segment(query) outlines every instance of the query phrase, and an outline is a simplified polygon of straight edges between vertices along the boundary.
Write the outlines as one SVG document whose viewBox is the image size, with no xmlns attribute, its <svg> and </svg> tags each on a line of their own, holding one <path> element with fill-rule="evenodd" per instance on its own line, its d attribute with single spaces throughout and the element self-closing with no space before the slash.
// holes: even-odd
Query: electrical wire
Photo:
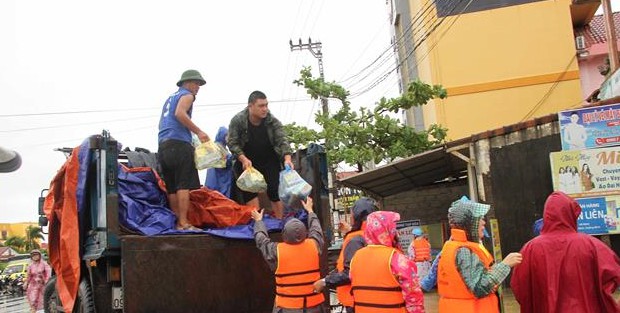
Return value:
<svg viewBox="0 0 620 313">
<path fill-rule="evenodd" d="M 542 105 L 549 97 L 551 94 L 563 79 L 570 67 L 572 65 L 576 58 L 576 54 L 571 57 L 571 58 L 561 75 L 560 75 L 550 87 L 546 93 L 543 96 L 534 106 L 521 120 L 521 122 L 522 122 L 532 117 L 533 115 Z"/>
<path fill-rule="evenodd" d="M 398 46 L 401 42 L 409 33 L 413 28 L 414 25 L 424 16 L 423 20 L 425 20 L 429 15 L 433 6 L 433 1 L 427 1 L 426 6 L 415 15 L 410 21 L 410 22 L 400 36 L 387 48 L 374 60 L 368 65 L 363 68 L 357 73 L 345 79 L 337 82 L 342 85 L 348 81 L 353 79 L 359 76 L 371 67 L 380 60 L 387 57 L 387 59 L 393 55 L 390 53 L 393 49 L 393 48 Z"/>
<path fill-rule="evenodd" d="M 432 27 L 419 42 L 417 42 L 413 49 L 393 68 L 375 80 L 364 88 L 359 91 L 350 93 L 349 99 L 355 98 L 369 91 L 385 80 L 392 73 L 402 66 L 407 59 L 413 55 L 413 54 L 420 46 L 423 43 L 429 38 L 432 33 L 438 29 L 443 23 L 448 16 L 452 16 L 453 11 L 456 9 L 457 5 L 455 5 L 451 10 L 449 14 L 442 18 L 436 23 Z M 464 6 L 460 13 L 453 19 L 453 23 L 449 25 L 448 30 L 471 4 L 473 0 L 469 0 L 466 6 Z M 459 0 L 459 3 L 463 1 L 464 0 Z"/>
<path fill-rule="evenodd" d="M 161 110 L 161 107 L 154 108 L 152 107 L 148 108 L 125 108 L 102 110 L 93 110 L 71 111 L 52 112 L 30 113 L 4 114 L 0 114 L 0 118 L 17 117 L 43 116 L 58 115 L 84 114 L 97 113 L 125 112 L 130 111 L 142 111 L 147 110 L 152 111 L 157 110 L 157 111 Z M 232 106 L 247 105 L 247 103 L 241 102 L 231 102 L 229 103 L 198 104 L 193 105 L 196 107 L 211 107 Z M 312 100 L 310 97 L 305 99 L 287 99 L 269 100 L 269 103 L 290 102 L 302 102 Z"/>
</svg>

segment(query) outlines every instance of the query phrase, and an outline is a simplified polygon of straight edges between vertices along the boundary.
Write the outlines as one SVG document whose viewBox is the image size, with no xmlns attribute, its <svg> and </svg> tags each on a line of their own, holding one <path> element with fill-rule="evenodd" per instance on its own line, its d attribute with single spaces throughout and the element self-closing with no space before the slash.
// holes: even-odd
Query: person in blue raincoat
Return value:
<svg viewBox="0 0 620 313">
<path fill-rule="evenodd" d="M 206 175 L 205 186 L 210 189 L 218 191 L 232 200 L 233 167 L 232 169 L 232 154 L 227 153 L 226 158 L 226 168 L 209 168 Z M 228 128 L 222 126 L 219 128 L 214 141 L 221 144 L 225 147 L 227 146 Z"/>
</svg>

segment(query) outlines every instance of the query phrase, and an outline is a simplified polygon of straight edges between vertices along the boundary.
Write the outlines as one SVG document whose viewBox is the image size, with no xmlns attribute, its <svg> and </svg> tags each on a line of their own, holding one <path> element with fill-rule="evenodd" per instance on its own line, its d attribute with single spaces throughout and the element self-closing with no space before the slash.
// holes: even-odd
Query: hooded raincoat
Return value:
<svg viewBox="0 0 620 313">
<path fill-rule="evenodd" d="M 206 175 L 205 186 L 210 189 L 218 191 L 228 198 L 231 198 L 231 193 L 233 178 L 232 158 L 232 154 L 228 153 L 226 157 L 226 168 L 209 168 Z M 228 134 L 228 129 L 225 127 L 220 127 L 217 133 L 215 138 L 215 142 L 222 144 L 225 148 L 227 144 L 226 138 Z"/>
<path fill-rule="evenodd" d="M 392 257 L 389 265 L 390 271 L 400 286 L 405 305 L 406 312 L 411 313 L 417 313 L 424 312 L 424 298 L 417 275 L 417 270 L 414 262 L 401 252 L 397 240 L 397 236 L 396 221 L 400 220 L 400 216 L 398 213 L 385 211 L 376 211 L 367 216 L 366 227 L 364 234 L 365 242 L 370 246 L 376 245 L 391 247 L 396 249 Z M 350 280 L 354 286 L 355 276 L 351 274 Z M 356 256 L 353 257 L 351 273 L 353 271 Z M 372 268 L 363 270 L 372 272 Z"/>
<path fill-rule="evenodd" d="M 548 197 L 544 209 L 542 234 L 526 243 L 521 252 L 523 256 L 522 263 L 515 268 L 511 281 L 511 286 L 516 299 L 519 303 L 522 313 L 544 312 L 549 313 L 578 312 L 583 313 L 606 312 L 620 312 L 620 307 L 613 298 L 612 294 L 620 284 L 620 260 L 614 252 L 599 240 L 589 235 L 577 232 L 577 220 L 582 210 L 577 202 L 562 192 L 554 192 Z"/>
</svg>

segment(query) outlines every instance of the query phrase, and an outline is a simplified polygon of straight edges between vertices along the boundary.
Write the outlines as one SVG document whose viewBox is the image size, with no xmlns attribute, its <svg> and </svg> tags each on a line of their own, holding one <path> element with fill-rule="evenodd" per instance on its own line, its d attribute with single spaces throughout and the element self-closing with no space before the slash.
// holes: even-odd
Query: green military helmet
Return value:
<svg viewBox="0 0 620 313">
<path fill-rule="evenodd" d="M 190 80 L 195 80 L 200 81 L 200 86 L 207 84 L 205 80 L 197 70 L 190 69 L 183 72 L 183 73 L 180 79 L 177 83 L 178 88 L 179 87 L 181 86 L 183 82 Z"/>
</svg>

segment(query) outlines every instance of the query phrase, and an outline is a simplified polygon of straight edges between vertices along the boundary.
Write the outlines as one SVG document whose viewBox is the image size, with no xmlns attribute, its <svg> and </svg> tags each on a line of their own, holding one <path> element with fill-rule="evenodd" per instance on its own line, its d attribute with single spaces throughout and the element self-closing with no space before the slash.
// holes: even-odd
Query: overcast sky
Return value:
<svg viewBox="0 0 620 313">
<path fill-rule="evenodd" d="M 184 70 L 191 68 L 199 70 L 208 82 L 198 93 L 193 113 L 193 120 L 213 138 L 218 126 L 227 126 L 231 117 L 245 107 L 249 93 L 257 89 L 267 93 L 271 110 L 282 122 L 313 126 L 313 113 L 321 106 L 315 101 L 281 101 L 308 99 L 305 90 L 292 84 L 303 66 L 311 66 L 318 77 L 317 60 L 307 51 L 290 51 L 289 39 L 308 41 L 308 37 L 323 44 L 325 76 L 328 81 L 342 81 L 356 74 L 390 47 L 390 28 L 385 0 L 187 1 L 28 1 L 2 0 L 0 4 L 0 91 L 3 96 L 0 114 L 0 145 L 18 151 L 24 160 L 18 172 L 0 175 L 0 222 L 37 221 L 37 199 L 65 160 L 64 155 L 53 148 L 77 146 L 87 137 L 106 129 L 125 146 L 157 150 L 157 127 L 160 110 L 167 96 L 176 90 L 175 84 Z M 371 91 L 351 100 L 356 105 L 370 106 L 382 96 L 393 97 L 398 94 L 395 75 Z M 360 82 L 361 75 L 342 83 L 354 92 L 362 89 L 393 66 L 393 60 Z M 338 104 L 329 103 L 335 109 Z"/>
<path fill-rule="evenodd" d="M 313 114 L 320 106 L 317 101 L 307 101 L 305 90 L 292 84 L 303 66 L 311 66 L 318 77 L 317 60 L 307 51 L 290 51 L 289 39 L 322 42 L 326 80 L 339 82 L 353 93 L 364 89 L 376 79 L 394 69 L 394 61 L 390 56 L 390 27 L 385 0 L 330 0 L 216 1 L 31 1 L 1 0 L 0 5 L 0 88 L 3 98 L 0 104 L 0 145 L 18 151 L 24 160 L 18 172 L 0 175 L 0 222 L 37 221 L 37 199 L 65 160 L 64 154 L 52 150 L 59 147 L 76 147 L 87 137 L 107 130 L 126 147 L 157 150 L 157 125 L 161 108 L 167 96 L 176 90 L 175 84 L 184 70 L 191 68 L 199 70 L 208 81 L 198 94 L 193 113 L 193 120 L 213 138 L 218 126 L 227 126 L 231 117 L 245 107 L 249 93 L 257 89 L 265 92 L 269 98 L 271 111 L 284 123 L 294 122 L 313 127 Z M 382 84 L 351 100 L 354 106 L 372 106 L 381 96 L 394 97 L 398 94 L 396 77 L 393 72 Z M 381 66 L 360 72 L 375 59 L 387 55 Z M 619 9 L 620 1 L 613 1 L 614 11 Z M 330 101 L 330 107 L 335 110 L 338 104 Z"/>
</svg>

